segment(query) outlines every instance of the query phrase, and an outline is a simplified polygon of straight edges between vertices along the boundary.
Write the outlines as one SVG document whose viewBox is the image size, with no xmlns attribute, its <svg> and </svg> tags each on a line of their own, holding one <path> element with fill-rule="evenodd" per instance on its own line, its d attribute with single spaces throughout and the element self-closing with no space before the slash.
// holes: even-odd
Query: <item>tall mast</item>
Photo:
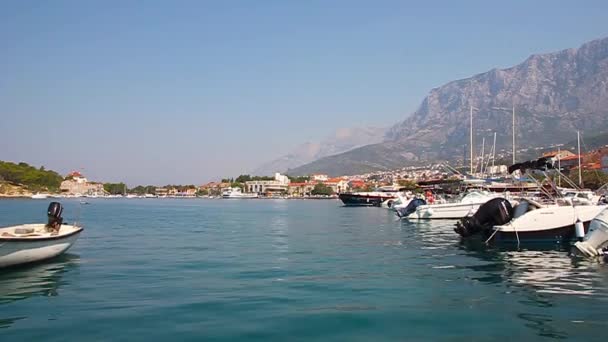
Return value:
<svg viewBox="0 0 608 342">
<path fill-rule="evenodd" d="M 470 168 L 471 176 L 473 173 L 473 127 L 473 106 L 470 106 Z"/>
<path fill-rule="evenodd" d="M 512 146 L 513 150 L 512 155 L 512 164 L 515 164 L 516 153 L 515 148 L 515 110 L 514 105 L 513 103 L 512 112 Z"/>
<path fill-rule="evenodd" d="M 493 144 L 492 151 L 492 177 L 493 175 L 495 164 L 495 157 L 496 139 L 496 132 L 494 132 Z"/>
<path fill-rule="evenodd" d="M 561 149 L 562 148 L 558 147 L 558 153 L 557 157 L 558 161 L 558 186 L 561 187 Z"/>
<path fill-rule="evenodd" d="M 483 137 L 482 140 L 481 161 L 480 166 L 480 172 L 482 175 L 483 178 L 484 169 L 485 153 L 485 137 Z"/>
<path fill-rule="evenodd" d="M 578 153 L 578 165 L 579 183 L 579 187 L 582 187 L 582 180 L 581 161 L 580 142 L 580 131 L 577 131 L 577 135 Z"/>
</svg>

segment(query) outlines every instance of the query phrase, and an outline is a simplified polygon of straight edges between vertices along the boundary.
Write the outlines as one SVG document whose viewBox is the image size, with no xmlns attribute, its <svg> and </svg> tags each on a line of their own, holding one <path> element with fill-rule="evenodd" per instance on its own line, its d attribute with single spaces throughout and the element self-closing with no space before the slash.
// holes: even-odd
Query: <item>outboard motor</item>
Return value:
<svg viewBox="0 0 608 342">
<path fill-rule="evenodd" d="M 50 202 L 47 212 L 48 220 L 46 227 L 56 231 L 58 231 L 63 222 L 62 213 L 63 209 L 62 205 L 58 202 Z"/>
<path fill-rule="evenodd" d="M 608 209 L 604 209 L 601 213 L 592 220 L 589 227 L 589 231 L 582 242 L 576 242 L 574 245 L 577 250 L 583 255 L 589 257 L 594 257 L 608 254 Z"/>
<path fill-rule="evenodd" d="M 456 225 L 454 231 L 463 237 L 468 237 L 477 233 L 489 231 L 494 225 L 502 225 L 508 223 L 513 217 L 513 208 L 510 202 L 503 198 L 494 198 L 483 204 L 479 208 L 473 216 L 462 218 Z"/>
<path fill-rule="evenodd" d="M 396 211 L 397 215 L 401 218 L 407 217 L 408 216 L 412 213 L 416 211 L 416 208 L 422 205 L 426 205 L 427 204 L 425 200 L 423 199 L 417 198 L 413 198 L 406 207 L 402 208 L 397 208 Z"/>
</svg>

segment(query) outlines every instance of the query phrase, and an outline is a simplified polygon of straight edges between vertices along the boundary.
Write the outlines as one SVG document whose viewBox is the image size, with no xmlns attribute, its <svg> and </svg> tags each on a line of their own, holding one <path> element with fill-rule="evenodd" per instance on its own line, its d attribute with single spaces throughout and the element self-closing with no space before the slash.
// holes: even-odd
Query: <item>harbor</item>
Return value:
<svg viewBox="0 0 608 342">
<path fill-rule="evenodd" d="M 487 339 L 503 339 L 506 335 L 534 341 L 541 338 L 594 340 L 604 332 L 606 319 L 605 301 L 608 296 L 605 265 L 588 259 L 571 257 L 557 246 L 543 250 L 519 250 L 486 246 L 482 243 L 461 241 L 453 231 L 453 221 L 418 221 L 396 220 L 394 213 L 382 208 L 350 208 L 326 201 L 228 201 L 201 199 L 123 199 L 90 199 L 92 205 L 80 207 L 76 200 L 63 201 L 65 222 L 77 220 L 86 228 L 77 243 L 63 256 L 42 264 L 0 273 L 0 315 L 3 340 L 34 340 L 51 335 L 63 340 L 110 339 L 119 330 L 123 338 L 195 339 L 204 328 L 206 338 L 219 340 L 244 339 L 284 340 L 296 335 L 312 339 L 351 339 L 380 334 L 397 339 L 404 336 L 414 339 L 443 339 L 468 338 L 472 326 Z M 36 221 L 45 215 L 47 201 L 15 199 L 0 204 L 2 226 Z M 438 321 L 445 322 L 440 329 L 431 329 Z"/>
</svg>

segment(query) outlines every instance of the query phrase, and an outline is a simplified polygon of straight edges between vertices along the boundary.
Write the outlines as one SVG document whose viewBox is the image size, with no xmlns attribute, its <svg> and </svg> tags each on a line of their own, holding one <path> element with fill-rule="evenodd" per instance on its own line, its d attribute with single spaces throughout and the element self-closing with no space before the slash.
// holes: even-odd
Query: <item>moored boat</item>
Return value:
<svg viewBox="0 0 608 342">
<path fill-rule="evenodd" d="M 394 201 L 398 199 L 399 188 L 392 187 L 383 187 L 379 188 L 375 191 L 369 192 L 354 192 L 340 193 L 338 196 L 345 206 L 374 206 L 381 207 L 385 203 L 386 207 L 389 207 L 389 201 Z"/>
<path fill-rule="evenodd" d="M 61 217 L 62 209 L 61 205 L 57 202 L 51 202 L 48 211 L 48 224 L 26 224 L 2 228 L 0 230 L 0 268 L 42 261 L 60 255 L 66 251 L 75 243 L 83 229 L 81 226 L 63 224 L 63 218 Z"/>
<path fill-rule="evenodd" d="M 451 203 L 433 204 L 424 204 L 417 207 L 415 211 L 410 213 L 400 212 L 400 217 L 405 217 L 409 219 L 459 219 L 464 217 L 473 215 L 481 205 L 485 203 L 489 200 L 500 196 L 499 194 L 480 191 L 471 191 L 464 194 L 456 201 Z"/>
<path fill-rule="evenodd" d="M 244 199 L 257 198 L 258 196 L 257 194 L 251 193 L 243 193 L 241 189 L 242 188 L 236 187 L 232 188 L 227 188 L 222 191 L 222 198 L 227 199 Z"/>
</svg>

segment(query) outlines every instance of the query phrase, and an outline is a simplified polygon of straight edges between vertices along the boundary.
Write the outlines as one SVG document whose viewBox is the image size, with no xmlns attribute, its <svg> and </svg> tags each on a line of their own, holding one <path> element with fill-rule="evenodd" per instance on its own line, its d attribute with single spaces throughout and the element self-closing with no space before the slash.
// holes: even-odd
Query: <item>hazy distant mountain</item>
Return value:
<svg viewBox="0 0 608 342">
<path fill-rule="evenodd" d="M 608 131 L 608 37 L 589 42 L 576 49 L 569 49 L 553 53 L 533 55 L 520 64 L 507 69 L 496 69 L 465 79 L 451 82 L 438 88 L 432 89 L 417 111 L 401 122 L 389 129 L 383 143 L 359 148 L 343 154 L 324 158 L 289 171 L 293 174 L 305 174 L 313 172 L 327 172 L 334 175 L 343 174 L 355 174 L 375 169 L 393 168 L 425 160 L 451 160 L 468 158 L 469 132 L 469 107 L 473 106 L 477 108 L 474 113 L 475 150 L 479 152 L 482 136 L 489 140 L 496 131 L 498 148 L 511 148 L 511 114 L 510 109 L 514 104 L 516 113 L 516 138 L 520 146 L 536 146 L 551 143 L 564 143 L 575 137 L 578 129 L 588 136 Z"/>
<path fill-rule="evenodd" d="M 310 142 L 305 143 L 299 146 L 293 151 L 281 157 L 260 166 L 251 173 L 257 175 L 270 175 L 276 172 L 284 172 L 288 170 L 327 156 L 342 153 L 361 146 L 381 142 L 386 132 L 386 128 L 370 127 L 354 127 L 350 128 L 341 128 L 337 130 L 330 136 L 319 142 L 314 143 Z"/>
</svg>

